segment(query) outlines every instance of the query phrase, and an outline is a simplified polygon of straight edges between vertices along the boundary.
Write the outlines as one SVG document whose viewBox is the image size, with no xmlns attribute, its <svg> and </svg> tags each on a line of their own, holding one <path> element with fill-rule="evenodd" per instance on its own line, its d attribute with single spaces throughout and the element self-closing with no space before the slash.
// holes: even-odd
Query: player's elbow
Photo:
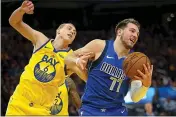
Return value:
<svg viewBox="0 0 176 117">
<path fill-rule="evenodd" d="M 14 22 L 10 17 L 9 20 L 8 20 L 10 25 L 13 26 L 16 24 Z"/>
<path fill-rule="evenodd" d="M 14 20 L 10 18 L 9 19 L 9 23 L 12 27 L 17 28 L 15 27 L 20 26 L 20 23 L 22 22 L 17 22 Z"/>
<path fill-rule="evenodd" d="M 10 25 L 13 26 L 18 22 L 12 17 L 14 16 L 10 16 L 9 20 L 8 20 Z"/>
</svg>

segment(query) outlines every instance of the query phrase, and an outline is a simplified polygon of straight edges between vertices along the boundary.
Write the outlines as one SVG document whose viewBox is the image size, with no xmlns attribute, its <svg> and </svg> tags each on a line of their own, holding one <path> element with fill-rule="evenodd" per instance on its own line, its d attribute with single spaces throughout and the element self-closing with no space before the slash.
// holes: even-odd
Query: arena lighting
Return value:
<svg viewBox="0 0 176 117">
<path fill-rule="evenodd" d="M 171 12 L 170 17 L 174 18 L 172 17 L 174 17 L 176 16 L 172 13 Z"/>
<path fill-rule="evenodd" d="M 167 21 L 170 22 L 172 19 L 169 17 L 167 17 Z"/>
<path fill-rule="evenodd" d="M 167 17 L 167 21 L 170 22 L 171 22 L 174 17 L 175 17 L 175 13 L 169 13 L 171 14 Z"/>
</svg>

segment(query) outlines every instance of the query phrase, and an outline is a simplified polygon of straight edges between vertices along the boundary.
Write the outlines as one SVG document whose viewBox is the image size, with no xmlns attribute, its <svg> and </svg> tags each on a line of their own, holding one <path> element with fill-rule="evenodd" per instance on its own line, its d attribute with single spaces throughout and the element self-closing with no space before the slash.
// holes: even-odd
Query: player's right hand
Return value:
<svg viewBox="0 0 176 117">
<path fill-rule="evenodd" d="M 31 1 L 25 0 L 22 4 L 20 8 L 21 8 L 21 10 L 27 14 L 33 14 L 34 12 L 34 5 Z"/>
</svg>

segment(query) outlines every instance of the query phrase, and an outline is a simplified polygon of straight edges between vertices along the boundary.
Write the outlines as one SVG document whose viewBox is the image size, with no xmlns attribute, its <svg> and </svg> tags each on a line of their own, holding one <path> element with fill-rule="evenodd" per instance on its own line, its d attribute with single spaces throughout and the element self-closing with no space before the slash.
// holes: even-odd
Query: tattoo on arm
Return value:
<svg viewBox="0 0 176 117">
<path fill-rule="evenodd" d="M 69 89 L 68 95 L 69 93 L 69 99 L 70 97 L 72 101 L 77 110 L 80 108 L 81 104 L 81 100 L 76 88 L 76 86 L 74 82 L 71 78 L 66 78 L 66 82 Z"/>
</svg>

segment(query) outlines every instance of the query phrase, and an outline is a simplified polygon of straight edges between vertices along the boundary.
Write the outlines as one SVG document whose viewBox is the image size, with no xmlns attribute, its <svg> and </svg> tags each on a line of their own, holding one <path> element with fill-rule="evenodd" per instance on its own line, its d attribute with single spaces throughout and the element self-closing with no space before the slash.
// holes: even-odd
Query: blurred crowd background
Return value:
<svg viewBox="0 0 176 117">
<path fill-rule="evenodd" d="M 141 24 L 140 36 L 138 41 L 133 50 L 145 53 L 150 59 L 154 67 L 152 86 L 151 87 L 144 99 L 137 103 L 132 103 L 128 95 L 125 98 L 126 103 L 129 110 L 129 115 L 134 116 L 154 115 L 157 116 L 163 115 L 164 116 L 172 116 L 176 115 L 176 17 L 175 19 L 176 11 L 176 2 L 173 0 L 167 0 L 167 3 L 162 0 L 159 2 L 151 0 L 150 2 L 146 0 L 135 1 L 133 0 L 127 2 L 122 0 L 118 1 L 86 2 L 75 1 L 71 2 L 65 1 L 60 2 L 55 0 L 49 2 L 45 1 L 34 1 L 36 7 L 33 15 L 24 15 L 24 21 L 34 28 L 42 32 L 50 38 L 55 38 L 55 31 L 61 23 L 70 22 L 76 26 L 78 32 L 75 40 L 71 46 L 74 50 L 79 48 L 94 39 L 112 39 L 115 37 L 114 30 L 116 24 L 120 21 L 126 18 L 134 18 L 140 22 Z M 21 3 L 17 0 L 12 0 L 13 2 L 2 0 L 1 7 L 2 7 L 1 16 L 1 82 L 1 115 L 5 114 L 9 99 L 19 82 L 20 76 L 24 69 L 24 66 L 28 64 L 29 59 L 32 55 L 33 47 L 31 43 L 23 37 L 8 24 L 8 19 L 11 14 Z M 84 91 L 84 87 L 85 83 L 76 75 L 74 74 L 70 77 L 75 81 L 80 97 L 81 97 Z M 78 115 L 76 110 L 71 101 L 70 100 L 69 109 L 70 115 Z"/>
</svg>

